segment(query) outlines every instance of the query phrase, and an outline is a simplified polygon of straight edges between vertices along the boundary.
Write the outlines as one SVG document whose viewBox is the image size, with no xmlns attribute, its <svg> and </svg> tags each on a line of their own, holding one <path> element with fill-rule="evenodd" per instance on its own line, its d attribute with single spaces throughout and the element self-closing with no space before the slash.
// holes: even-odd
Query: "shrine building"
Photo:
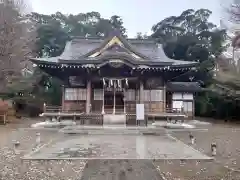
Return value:
<svg viewBox="0 0 240 180">
<path fill-rule="evenodd" d="M 145 114 L 150 116 L 151 114 L 160 115 L 171 113 L 181 113 L 186 114 L 190 118 L 194 116 L 194 95 L 201 89 L 198 83 L 194 82 L 194 78 L 189 76 L 195 73 L 198 62 L 191 62 L 187 61 L 170 59 L 166 55 L 161 44 L 157 44 L 154 40 L 146 39 L 127 39 L 119 33 L 114 31 L 107 39 L 74 37 L 71 41 L 67 42 L 63 52 L 59 57 L 39 58 L 34 58 L 30 60 L 42 70 L 50 75 L 61 79 L 63 83 L 62 88 L 63 91 L 61 112 L 84 112 L 85 115 L 97 114 L 102 116 L 107 115 L 132 115 L 136 114 L 136 104 L 144 104 Z M 133 119 L 132 124 L 135 123 Z"/>
</svg>

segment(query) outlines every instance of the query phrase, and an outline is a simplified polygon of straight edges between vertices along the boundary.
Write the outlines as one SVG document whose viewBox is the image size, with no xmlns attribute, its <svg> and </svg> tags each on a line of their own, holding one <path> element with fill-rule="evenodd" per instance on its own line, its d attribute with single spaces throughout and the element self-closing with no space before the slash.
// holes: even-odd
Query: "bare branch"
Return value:
<svg viewBox="0 0 240 180">
<path fill-rule="evenodd" d="M 25 67 L 28 60 L 30 54 L 32 54 L 36 38 L 34 25 L 30 24 L 30 23 L 25 16 L 26 10 L 27 5 L 24 0 L 0 0 L 0 60 L 0 91 L 2 91 L 7 87 L 7 83 L 14 77 L 18 77 L 21 78 L 21 70 Z"/>
<path fill-rule="evenodd" d="M 228 14 L 230 15 L 230 19 L 229 20 L 234 23 L 240 23 L 240 4 L 233 4 L 230 6 L 231 7 L 227 9 Z"/>
</svg>

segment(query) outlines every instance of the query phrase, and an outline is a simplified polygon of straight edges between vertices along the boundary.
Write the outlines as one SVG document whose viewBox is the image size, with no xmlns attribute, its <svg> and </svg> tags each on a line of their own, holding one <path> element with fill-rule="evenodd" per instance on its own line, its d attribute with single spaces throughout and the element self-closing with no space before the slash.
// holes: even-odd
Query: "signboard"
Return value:
<svg viewBox="0 0 240 180">
<path fill-rule="evenodd" d="M 138 121 L 142 121 L 145 120 L 145 115 L 144 104 L 136 104 L 136 118 Z"/>
</svg>

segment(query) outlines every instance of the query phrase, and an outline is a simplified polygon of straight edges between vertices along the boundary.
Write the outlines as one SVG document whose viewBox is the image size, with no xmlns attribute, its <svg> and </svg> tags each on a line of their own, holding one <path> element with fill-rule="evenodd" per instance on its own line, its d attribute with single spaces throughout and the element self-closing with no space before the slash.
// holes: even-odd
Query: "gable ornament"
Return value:
<svg viewBox="0 0 240 180">
<path fill-rule="evenodd" d="M 124 62 L 121 60 L 109 60 L 109 62 L 108 62 L 110 66 L 115 67 L 113 68 L 118 68 L 122 66 L 123 66 Z"/>
</svg>

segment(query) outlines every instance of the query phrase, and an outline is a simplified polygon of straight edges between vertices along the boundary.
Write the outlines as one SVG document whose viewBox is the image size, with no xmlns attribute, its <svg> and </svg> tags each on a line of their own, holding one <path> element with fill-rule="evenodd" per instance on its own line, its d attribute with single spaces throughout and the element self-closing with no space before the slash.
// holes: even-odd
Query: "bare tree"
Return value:
<svg viewBox="0 0 240 180">
<path fill-rule="evenodd" d="M 240 23 L 240 4 L 232 4 L 228 10 L 227 10 L 230 16 L 230 21 L 232 21 L 234 23 Z"/>
<path fill-rule="evenodd" d="M 35 38 L 35 30 L 34 25 L 30 24 L 25 15 L 24 12 L 27 7 L 23 0 L 0 0 L 0 92 L 5 91 L 7 86 L 15 81 L 19 81 L 22 76 L 22 70 L 27 66 L 29 66 L 29 58 L 32 54 L 33 50 Z"/>
</svg>

